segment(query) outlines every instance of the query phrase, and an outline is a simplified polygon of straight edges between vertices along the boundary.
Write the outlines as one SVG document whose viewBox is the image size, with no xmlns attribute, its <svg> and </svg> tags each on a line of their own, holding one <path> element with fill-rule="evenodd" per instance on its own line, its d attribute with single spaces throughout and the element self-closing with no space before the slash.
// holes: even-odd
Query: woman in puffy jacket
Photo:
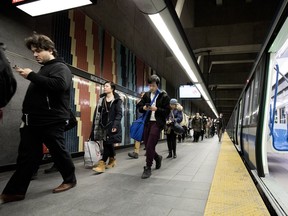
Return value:
<svg viewBox="0 0 288 216">
<path fill-rule="evenodd" d="M 167 158 L 172 158 L 172 151 L 173 153 L 173 158 L 175 158 L 177 157 L 176 150 L 176 138 L 177 134 L 174 131 L 172 125 L 173 127 L 174 122 L 180 123 L 182 120 L 183 116 L 181 111 L 177 109 L 178 103 L 177 99 L 173 98 L 170 101 L 171 112 L 170 113 L 168 117 L 166 122 L 167 128 L 166 135 L 167 133 L 167 143 L 169 151 Z"/>
<path fill-rule="evenodd" d="M 116 164 L 115 155 L 114 144 L 121 143 L 122 139 L 122 129 L 121 125 L 122 113 L 122 101 L 119 95 L 115 91 L 116 85 L 112 82 L 108 81 L 104 83 L 104 93 L 102 98 L 101 96 L 98 106 L 97 115 L 96 113 L 95 117 L 94 140 L 103 140 L 103 148 L 104 148 L 102 160 L 99 161 L 97 166 L 92 170 L 99 174 L 105 172 L 105 169 L 114 167 Z M 109 157 L 108 165 L 105 164 Z"/>
</svg>

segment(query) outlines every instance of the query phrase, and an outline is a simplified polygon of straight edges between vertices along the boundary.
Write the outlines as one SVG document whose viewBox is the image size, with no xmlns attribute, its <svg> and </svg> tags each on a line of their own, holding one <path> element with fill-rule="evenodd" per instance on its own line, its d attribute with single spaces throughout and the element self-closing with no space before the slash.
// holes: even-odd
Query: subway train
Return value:
<svg viewBox="0 0 288 216">
<path fill-rule="evenodd" d="M 234 143 L 236 148 L 244 160 L 246 165 L 255 181 L 257 186 L 265 199 L 275 211 L 279 215 L 288 215 L 288 148 L 288 16 L 288 6 L 287 1 L 283 1 L 282 5 L 272 24 L 271 29 L 254 64 L 249 77 L 227 125 L 226 130 L 228 134 Z"/>
</svg>

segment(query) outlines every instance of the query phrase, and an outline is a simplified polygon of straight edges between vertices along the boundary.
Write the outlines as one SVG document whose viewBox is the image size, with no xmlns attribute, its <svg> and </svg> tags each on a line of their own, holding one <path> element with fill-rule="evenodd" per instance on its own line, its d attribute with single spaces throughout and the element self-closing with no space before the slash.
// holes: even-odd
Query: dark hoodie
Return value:
<svg viewBox="0 0 288 216">
<path fill-rule="evenodd" d="M 38 73 L 32 72 L 28 75 L 27 79 L 31 81 L 26 93 L 23 103 L 23 110 L 22 108 L 23 115 L 22 120 L 27 124 L 31 126 L 40 126 L 49 125 L 61 122 L 65 122 L 69 117 L 70 88 L 72 80 L 72 75 L 70 70 L 62 59 L 54 59 L 45 63 L 41 68 Z"/>
</svg>

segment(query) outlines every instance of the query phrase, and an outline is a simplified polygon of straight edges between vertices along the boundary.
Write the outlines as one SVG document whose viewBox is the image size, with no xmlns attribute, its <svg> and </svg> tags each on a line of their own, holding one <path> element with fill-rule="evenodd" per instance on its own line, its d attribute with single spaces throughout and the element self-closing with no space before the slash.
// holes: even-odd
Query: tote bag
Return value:
<svg viewBox="0 0 288 216">
<path fill-rule="evenodd" d="M 99 143 L 94 141 L 89 140 L 85 142 L 84 143 L 84 164 L 85 168 L 91 168 L 97 164 L 99 160 L 101 160 L 102 157 Z"/>
<path fill-rule="evenodd" d="M 143 141 L 143 135 L 144 129 L 146 118 L 148 114 L 148 110 L 146 113 L 139 118 L 133 122 L 130 128 L 130 137 L 139 142 Z M 153 99 L 150 104 L 150 107 L 153 104 L 155 100 L 159 93 L 159 91 L 158 89 Z"/>
</svg>

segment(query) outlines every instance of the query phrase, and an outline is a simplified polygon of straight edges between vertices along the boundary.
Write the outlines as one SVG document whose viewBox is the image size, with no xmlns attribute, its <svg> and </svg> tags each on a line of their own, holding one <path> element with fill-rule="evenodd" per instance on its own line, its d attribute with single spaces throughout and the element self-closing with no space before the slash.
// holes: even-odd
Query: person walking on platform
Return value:
<svg viewBox="0 0 288 216">
<path fill-rule="evenodd" d="M 173 98 L 170 100 L 170 104 L 171 110 L 166 122 L 167 128 L 167 142 L 169 153 L 167 157 L 168 158 L 172 158 L 172 151 L 173 153 L 173 158 L 175 158 L 177 157 L 176 150 L 176 144 L 177 146 L 176 137 L 177 136 L 175 133 L 172 126 L 176 122 L 180 124 L 183 118 L 183 113 L 178 108 L 177 110 L 178 103 L 177 99 Z"/>
<path fill-rule="evenodd" d="M 151 177 L 151 169 L 153 162 L 153 158 L 156 162 L 156 169 L 159 169 L 161 167 L 162 157 L 160 154 L 159 156 L 155 150 L 156 146 L 160 137 L 160 133 L 163 129 L 166 123 L 166 119 L 169 114 L 170 110 L 170 99 L 168 95 L 165 91 L 159 89 L 160 79 L 157 75 L 152 75 L 148 81 L 150 91 L 145 93 L 141 100 L 137 105 L 141 113 L 149 112 L 146 121 L 144 129 L 144 143 L 146 147 L 146 164 L 141 178 L 144 179 Z"/>
<path fill-rule="evenodd" d="M 139 155 L 140 147 L 141 142 L 136 140 L 135 141 L 134 148 L 134 152 L 131 153 L 130 151 L 128 154 L 128 156 L 135 159 L 138 159 Z M 139 109 L 136 110 L 137 114 L 137 119 L 141 117 L 142 115 L 143 114 L 139 112 Z M 141 99 L 145 93 L 146 92 L 141 92 L 141 97 L 139 101 L 138 100 L 137 105 L 141 100 Z"/>
<path fill-rule="evenodd" d="M 223 132 L 224 134 L 225 128 L 225 121 L 223 117 L 223 115 L 221 112 L 219 115 L 219 119 L 218 117 L 216 121 L 217 129 L 217 133 L 219 140 L 219 142 L 221 142 L 222 136 Z"/>
<path fill-rule="evenodd" d="M 33 174 L 38 167 L 42 157 L 42 142 L 46 144 L 62 176 L 63 181 L 58 187 L 53 190 L 53 193 L 63 192 L 76 186 L 75 168 L 72 161 L 70 153 L 66 150 L 64 132 L 65 126 L 69 117 L 69 109 L 70 89 L 72 80 L 72 76 L 71 72 L 63 60 L 57 57 L 57 52 L 53 42 L 49 37 L 39 34 L 35 34 L 26 39 L 26 47 L 32 51 L 37 62 L 43 65 L 38 73 L 33 72 L 30 68 L 25 68 L 15 67 L 15 70 L 23 77 L 31 82 L 28 88 L 24 99 L 22 113 L 23 111 L 22 121 L 20 128 L 20 137 L 21 139 L 18 151 L 17 166 L 16 170 L 8 182 L 0 197 L 0 202 L 4 203 L 16 201 L 24 199 Z"/>
<path fill-rule="evenodd" d="M 200 134 L 201 138 L 201 142 L 202 140 L 203 142 L 204 134 L 206 134 L 206 128 L 207 122 L 207 118 L 203 112 L 201 117 L 202 119 L 202 123 L 201 136 Z"/>
<path fill-rule="evenodd" d="M 209 138 L 209 137 L 211 133 L 212 121 L 210 117 L 208 117 L 206 127 L 206 133 L 205 138 Z"/>
<path fill-rule="evenodd" d="M 98 103 L 98 110 L 95 111 L 100 115 L 96 114 L 95 117 L 100 116 L 99 120 L 95 119 L 94 139 L 99 140 L 97 132 L 103 134 L 101 135 L 103 142 L 103 149 L 104 147 L 102 159 L 98 162 L 97 166 L 93 170 L 98 174 L 103 173 L 107 169 L 114 167 L 116 164 L 114 144 L 122 142 L 122 131 L 121 120 L 123 115 L 122 112 L 122 101 L 119 95 L 115 92 L 116 88 L 115 83 L 108 81 L 104 83 L 104 93 L 100 100 L 100 103 Z M 105 164 L 109 157 L 108 165 Z"/>
<path fill-rule="evenodd" d="M 199 113 L 196 113 L 196 114 L 192 121 L 192 127 L 194 132 L 193 136 L 194 138 L 193 142 L 197 142 L 199 141 L 199 137 L 200 137 L 203 126 L 202 122 L 202 118 L 201 118 Z"/>
</svg>

